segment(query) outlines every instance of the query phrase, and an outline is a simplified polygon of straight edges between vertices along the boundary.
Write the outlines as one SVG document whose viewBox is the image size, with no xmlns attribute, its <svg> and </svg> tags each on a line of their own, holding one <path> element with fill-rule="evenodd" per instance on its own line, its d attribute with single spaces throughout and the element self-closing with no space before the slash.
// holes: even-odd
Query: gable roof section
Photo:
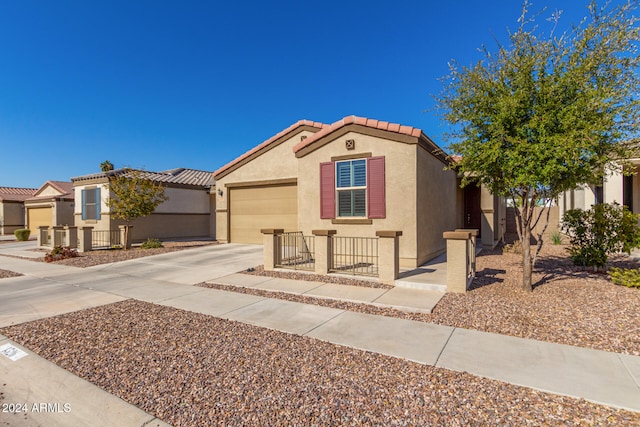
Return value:
<svg viewBox="0 0 640 427">
<path fill-rule="evenodd" d="M 177 168 L 159 172 L 155 172 L 140 170 L 136 170 L 142 173 L 144 177 L 156 182 L 163 182 L 161 183 L 211 188 L 215 183 L 212 172 L 185 168 Z M 125 168 L 121 168 L 115 170 L 85 175 L 76 177 L 70 179 L 76 185 L 85 181 L 105 179 L 112 176 L 117 176 L 129 173 L 137 169 Z"/>
<path fill-rule="evenodd" d="M 343 135 L 352 130 L 369 134 L 378 134 L 386 138 L 407 143 L 416 143 L 420 145 L 444 163 L 449 164 L 448 157 L 440 147 L 436 144 L 418 128 L 355 116 L 348 116 L 326 127 L 298 144 L 292 149 L 297 157 L 302 157 L 314 151 L 325 144 Z"/>
<path fill-rule="evenodd" d="M 219 179 L 236 169 L 268 151 L 282 143 L 288 137 L 304 130 L 308 130 L 318 132 L 330 125 L 308 120 L 300 120 L 273 136 L 237 158 L 223 166 L 214 172 L 214 178 Z"/>
<path fill-rule="evenodd" d="M 32 188 L 4 187 L 0 187 L 0 201 L 6 201 L 21 202 L 31 197 L 33 197 L 37 190 L 38 189 Z"/>
<path fill-rule="evenodd" d="M 57 201 L 64 200 L 73 201 L 74 199 L 73 185 L 71 182 L 59 181 L 47 181 L 37 190 L 33 196 L 24 201 L 28 203 L 47 201 Z M 54 189 L 58 194 L 42 194 L 45 189 L 49 188 L 49 187 Z"/>
</svg>

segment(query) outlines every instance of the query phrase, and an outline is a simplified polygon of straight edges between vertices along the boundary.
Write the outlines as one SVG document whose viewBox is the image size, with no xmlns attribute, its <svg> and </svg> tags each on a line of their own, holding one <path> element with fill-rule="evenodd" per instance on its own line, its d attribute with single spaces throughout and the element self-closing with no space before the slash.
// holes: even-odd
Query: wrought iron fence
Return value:
<svg viewBox="0 0 640 427">
<path fill-rule="evenodd" d="M 329 270 L 332 272 L 337 272 L 355 275 L 378 276 L 378 238 L 372 237 L 350 237 L 334 236 L 332 239 L 332 263 Z"/>
<path fill-rule="evenodd" d="M 108 230 L 92 230 L 92 248 L 109 248 L 117 246 L 121 246 L 121 241 L 120 236 L 121 234 L 119 230 L 112 231 Z"/>
<path fill-rule="evenodd" d="M 275 265 L 276 267 L 300 270 L 315 271 L 315 236 L 304 236 L 302 232 L 289 232 L 277 235 L 277 248 L 278 254 Z"/>
</svg>

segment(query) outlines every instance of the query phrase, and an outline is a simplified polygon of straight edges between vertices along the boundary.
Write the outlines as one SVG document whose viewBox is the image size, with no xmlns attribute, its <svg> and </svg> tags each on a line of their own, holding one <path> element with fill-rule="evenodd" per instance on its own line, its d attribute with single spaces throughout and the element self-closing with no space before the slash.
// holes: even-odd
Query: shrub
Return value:
<svg viewBox="0 0 640 427">
<path fill-rule="evenodd" d="M 561 245 L 562 243 L 562 236 L 560 232 L 556 231 L 551 234 L 551 239 L 553 244 L 556 245 Z"/>
<path fill-rule="evenodd" d="M 156 238 L 149 238 L 141 244 L 141 248 L 143 249 L 162 248 L 163 246 L 162 241 Z"/>
<path fill-rule="evenodd" d="M 627 207 L 615 203 L 611 204 L 596 204 L 589 210 L 576 209 L 568 211 L 564 214 L 562 228 L 568 236 L 570 241 L 569 253 L 575 265 L 602 267 L 606 265 L 609 254 L 623 252 L 630 253 L 631 249 L 640 246 L 640 229 L 638 225 L 638 216 L 628 211 Z"/>
<path fill-rule="evenodd" d="M 55 246 L 51 251 L 46 254 L 44 258 L 45 262 L 52 262 L 70 258 L 79 257 L 77 250 L 69 248 L 70 247 Z"/>
<path fill-rule="evenodd" d="M 29 237 L 30 237 L 31 231 L 28 229 L 17 229 L 13 232 L 15 236 L 18 241 L 28 241 Z"/>
<path fill-rule="evenodd" d="M 609 274 L 612 282 L 618 285 L 629 287 L 640 288 L 640 269 L 629 269 L 615 268 L 615 267 L 610 269 Z"/>
</svg>

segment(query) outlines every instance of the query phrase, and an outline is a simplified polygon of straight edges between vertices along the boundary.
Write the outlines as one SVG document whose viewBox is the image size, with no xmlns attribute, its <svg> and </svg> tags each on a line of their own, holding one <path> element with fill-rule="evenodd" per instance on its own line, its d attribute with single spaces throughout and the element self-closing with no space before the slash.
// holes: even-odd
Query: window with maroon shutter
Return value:
<svg viewBox="0 0 640 427">
<path fill-rule="evenodd" d="M 335 169 L 334 162 L 320 163 L 320 209 L 321 219 L 331 219 L 335 218 L 335 199 L 336 195 L 335 188 Z"/>
<path fill-rule="evenodd" d="M 386 218 L 385 181 L 385 158 L 381 156 L 379 157 L 370 157 L 367 161 L 367 185 L 368 207 L 368 218 L 374 219 L 379 218 Z"/>
<path fill-rule="evenodd" d="M 386 217 L 385 176 L 385 160 L 383 156 L 360 159 L 321 163 L 320 167 L 321 219 L 348 218 L 361 218 L 378 219 Z"/>
</svg>

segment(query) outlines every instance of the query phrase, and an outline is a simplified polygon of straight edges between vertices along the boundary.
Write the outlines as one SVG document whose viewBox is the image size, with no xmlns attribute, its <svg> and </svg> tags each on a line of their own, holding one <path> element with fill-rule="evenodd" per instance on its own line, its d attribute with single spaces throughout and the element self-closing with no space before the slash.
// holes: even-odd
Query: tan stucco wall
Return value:
<svg viewBox="0 0 640 427">
<path fill-rule="evenodd" d="M 432 155 L 419 147 L 417 154 L 417 180 L 418 184 L 417 193 L 417 265 L 420 265 L 426 261 L 446 251 L 446 241 L 442 238 L 442 234 L 447 231 L 453 231 L 458 226 L 463 204 L 457 204 L 463 198 L 459 188 L 457 174 L 451 170 L 444 170 L 445 165 Z"/>
<path fill-rule="evenodd" d="M 216 187 L 218 191 L 216 197 L 216 236 L 219 241 L 228 242 L 228 196 L 229 190 L 226 186 L 241 183 L 246 183 L 295 179 L 298 175 L 298 162 L 292 150 L 294 146 L 300 142 L 303 136 L 311 136 L 314 132 L 307 130 L 303 130 L 289 136 L 278 145 L 258 156 L 245 165 L 241 166 L 222 177 L 216 179 Z"/>
<path fill-rule="evenodd" d="M 402 231 L 403 235 L 399 238 L 400 250 L 400 265 L 405 266 L 415 266 L 417 247 L 416 216 L 416 185 L 415 180 L 417 164 L 416 155 L 418 148 L 417 144 L 409 144 L 382 139 L 378 137 L 353 132 L 349 132 L 337 139 L 298 159 L 298 221 L 300 230 L 306 235 L 315 229 L 336 229 L 339 236 L 374 237 L 377 230 L 393 230 Z M 385 156 L 385 173 L 386 219 L 372 219 L 372 224 L 337 224 L 328 219 L 320 219 L 319 173 L 320 163 L 331 161 L 331 157 L 369 153 L 373 156 Z M 350 139 L 355 140 L 355 150 L 347 150 L 344 141 Z"/>
<path fill-rule="evenodd" d="M 210 211 L 210 205 L 209 194 L 207 191 L 200 189 L 174 188 L 169 187 L 165 189 L 165 195 L 168 199 L 159 205 L 154 212 L 159 213 L 171 213 L 208 214 Z"/>
<path fill-rule="evenodd" d="M 25 225 L 25 212 L 23 203 L 19 202 L 10 202 L 0 202 L 0 234 L 12 234 L 17 229 L 23 228 Z"/>
</svg>

